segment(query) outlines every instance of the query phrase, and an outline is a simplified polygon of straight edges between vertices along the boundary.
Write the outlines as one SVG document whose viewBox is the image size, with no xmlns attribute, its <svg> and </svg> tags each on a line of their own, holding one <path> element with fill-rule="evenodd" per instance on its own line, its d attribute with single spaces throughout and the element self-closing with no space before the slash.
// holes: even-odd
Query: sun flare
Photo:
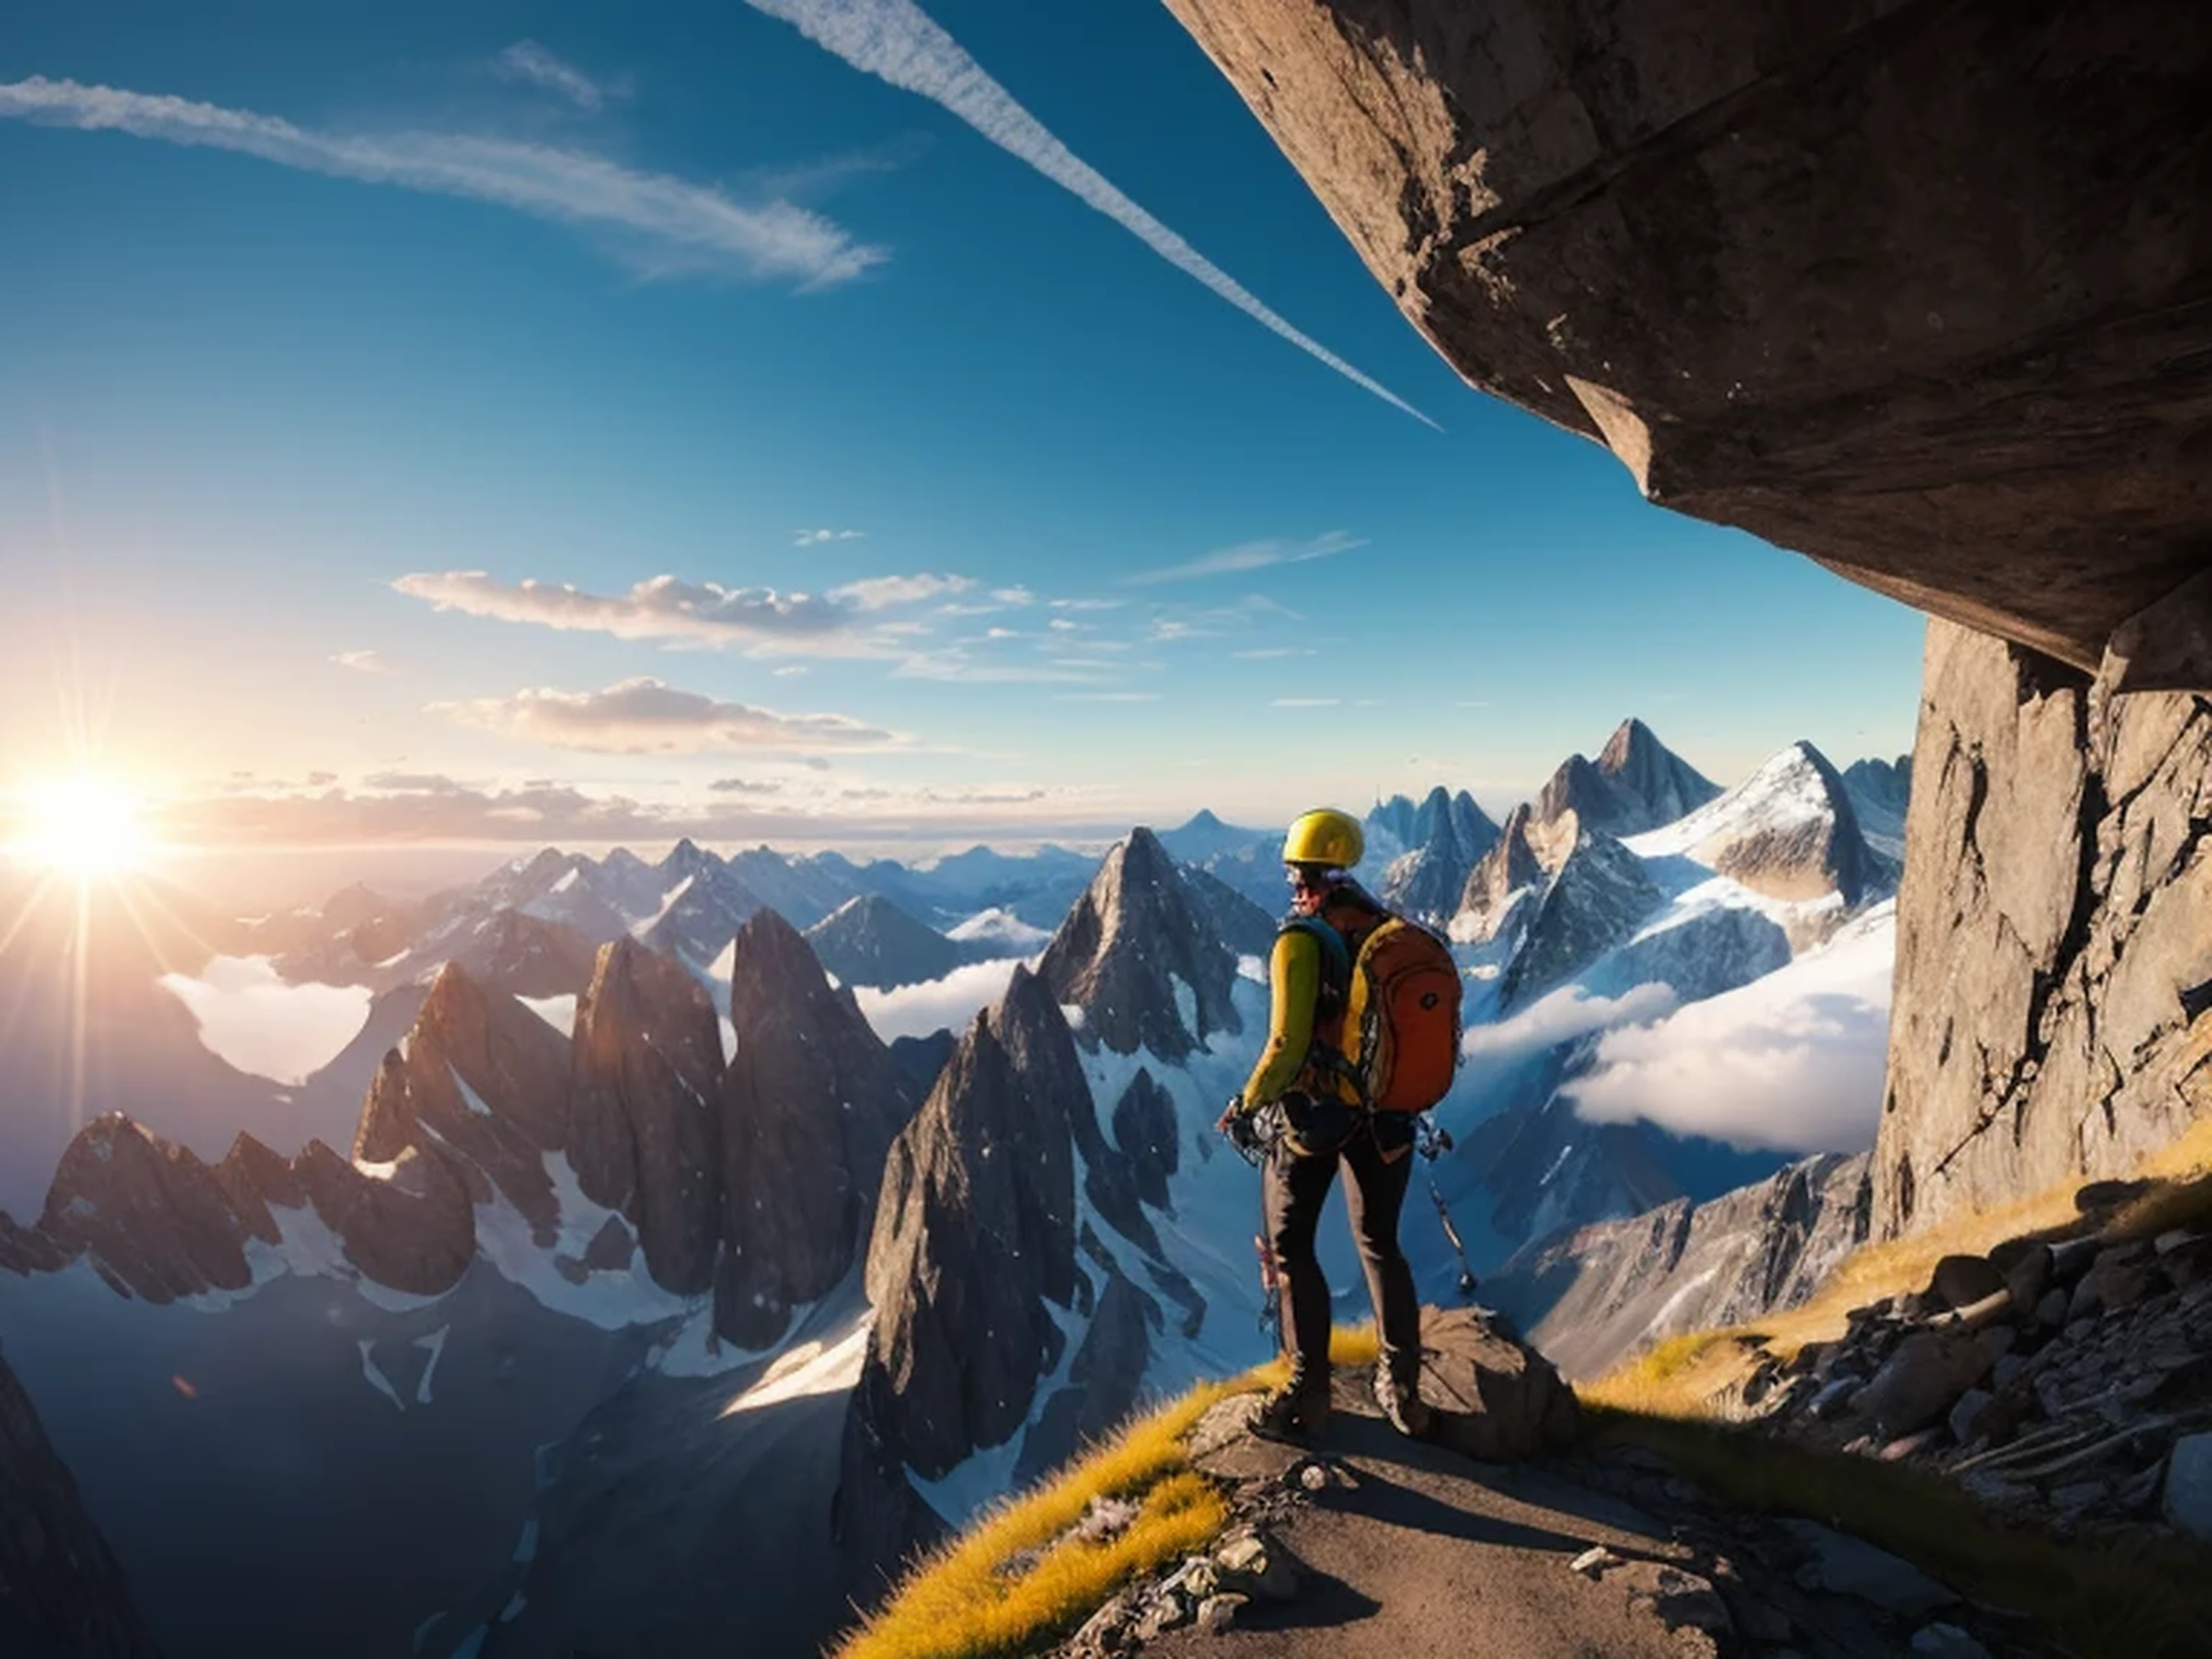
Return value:
<svg viewBox="0 0 2212 1659">
<path fill-rule="evenodd" d="M 15 849 L 19 858 L 35 867 L 81 878 L 116 875 L 143 867 L 155 846 L 138 795 L 112 778 L 86 775 L 33 786 L 23 799 L 21 834 Z"/>
</svg>

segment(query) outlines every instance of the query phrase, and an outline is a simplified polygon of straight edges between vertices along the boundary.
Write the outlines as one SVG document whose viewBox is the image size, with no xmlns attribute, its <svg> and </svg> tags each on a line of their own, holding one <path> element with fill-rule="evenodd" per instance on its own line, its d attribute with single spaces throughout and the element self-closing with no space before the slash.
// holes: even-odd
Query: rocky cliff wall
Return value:
<svg viewBox="0 0 2212 1659">
<path fill-rule="evenodd" d="M 157 1650 L 133 1606 L 122 1570 L 80 1504 L 76 1482 L 52 1449 L 31 1402 L 4 1360 L 0 1358 L 0 1652 L 27 1659 L 156 1659 Z"/>
<path fill-rule="evenodd" d="M 2076 1176 L 2113 1174 L 2212 1111 L 2212 699 L 2179 693 L 2113 694 L 2114 667 L 2094 678 L 2019 647 L 1939 621 L 1929 623 L 1900 904 L 1889 1079 L 1875 1158 L 1875 1233 L 1889 1237 Z"/>
</svg>

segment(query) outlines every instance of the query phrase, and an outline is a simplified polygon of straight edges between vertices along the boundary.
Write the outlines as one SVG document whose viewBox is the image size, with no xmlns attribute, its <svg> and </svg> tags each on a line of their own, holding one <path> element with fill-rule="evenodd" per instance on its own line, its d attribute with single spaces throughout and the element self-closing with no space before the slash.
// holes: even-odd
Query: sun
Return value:
<svg viewBox="0 0 2212 1659">
<path fill-rule="evenodd" d="M 82 879 L 122 874 L 143 867 L 154 849 L 154 839 L 143 818 L 141 797 L 115 779 L 94 775 L 82 775 L 30 787 L 22 800 L 22 832 L 15 848 L 18 857 L 37 868 Z"/>
</svg>

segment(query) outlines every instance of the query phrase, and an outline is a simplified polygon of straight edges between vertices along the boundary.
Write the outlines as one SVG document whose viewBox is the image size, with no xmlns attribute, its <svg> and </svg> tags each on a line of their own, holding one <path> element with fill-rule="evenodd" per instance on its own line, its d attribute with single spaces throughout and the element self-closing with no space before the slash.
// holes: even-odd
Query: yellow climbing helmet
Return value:
<svg viewBox="0 0 2212 1659">
<path fill-rule="evenodd" d="M 1291 823 L 1285 837 L 1282 860 L 1287 864 L 1316 865 L 1336 868 L 1349 868 L 1357 864 L 1364 854 L 1364 834 L 1358 820 L 1343 811 L 1324 808 L 1306 811 Z"/>
</svg>

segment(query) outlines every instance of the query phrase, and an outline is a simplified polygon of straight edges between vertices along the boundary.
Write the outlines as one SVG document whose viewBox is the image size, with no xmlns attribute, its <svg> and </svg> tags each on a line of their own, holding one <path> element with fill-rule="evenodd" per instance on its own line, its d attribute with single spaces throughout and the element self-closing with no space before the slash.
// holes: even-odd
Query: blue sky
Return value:
<svg viewBox="0 0 2212 1659">
<path fill-rule="evenodd" d="M 1723 782 L 1800 736 L 1843 761 L 1910 747 L 1921 619 L 1757 540 L 1651 509 L 1603 450 L 1466 388 L 1404 320 L 1231 88 L 1152 0 L 1052 7 L 886 0 L 732 0 L 707 7 L 28 3 L 0 45 L 0 696 L 14 780 L 96 761 L 158 796 L 179 836 L 300 843 L 437 836 L 646 842 L 680 826 L 726 840 L 1013 840 L 1216 810 L 1246 822 L 1446 781 L 1501 812 L 1632 712 Z M 932 99 L 867 74 L 831 49 L 869 20 L 973 60 L 1061 145 L 1286 321 L 1441 432 L 1251 317 L 1038 168 L 1035 131 L 1000 130 L 1012 155 Z"/>
</svg>

